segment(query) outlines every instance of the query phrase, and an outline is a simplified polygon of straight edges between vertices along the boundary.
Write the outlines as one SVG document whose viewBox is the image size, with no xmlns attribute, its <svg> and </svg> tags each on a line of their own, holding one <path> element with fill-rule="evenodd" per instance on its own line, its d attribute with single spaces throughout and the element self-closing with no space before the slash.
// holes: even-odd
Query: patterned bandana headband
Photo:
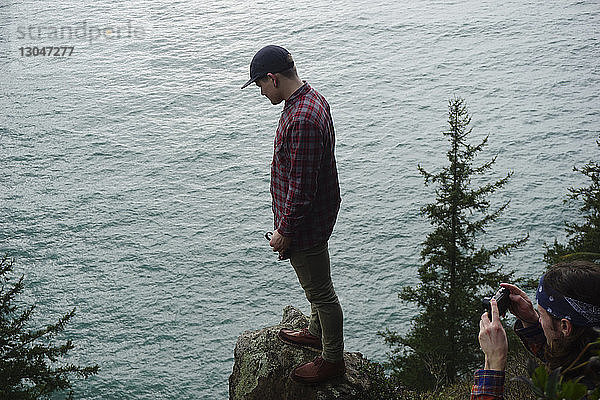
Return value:
<svg viewBox="0 0 600 400">
<path fill-rule="evenodd" d="M 556 318 L 560 319 L 564 318 L 570 320 L 574 325 L 587 327 L 600 326 L 600 307 L 568 297 L 564 296 L 544 283 L 544 276 L 541 276 L 536 296 L 537 303 L 547 311 L 551 315 Z"/>
</svg>

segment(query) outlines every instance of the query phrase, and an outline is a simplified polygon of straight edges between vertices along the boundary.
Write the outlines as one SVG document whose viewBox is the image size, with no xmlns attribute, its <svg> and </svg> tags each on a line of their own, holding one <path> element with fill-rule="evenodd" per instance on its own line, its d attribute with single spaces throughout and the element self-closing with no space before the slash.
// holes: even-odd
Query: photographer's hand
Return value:
<svg viewBox="0 0 600 400">
<path fill-rule="evenodd" d="M 501 283 L 500 285 L 510 290 L 510 297 L 511 302 L 509 310 L 523 323 L 523 327 L 528 327 L 538 324 L 539 316 L 533 306 L 532 302 L 524 291 L 514 285 L 506 283 Z"/>
<path fill-rule="evenodd" d="M 497 303 L 495 299 L 491 299 L 492 321 L 489 320 L 487 312 L 484 312 L 481 318 L 480 324 L 479 341 L 481 348 L 485 355 L 485 365 L 484 369 L 502 371 L 505 369 L 508 349 L 508 344 L 506 334 L 500 321 Z"/>
</svg>

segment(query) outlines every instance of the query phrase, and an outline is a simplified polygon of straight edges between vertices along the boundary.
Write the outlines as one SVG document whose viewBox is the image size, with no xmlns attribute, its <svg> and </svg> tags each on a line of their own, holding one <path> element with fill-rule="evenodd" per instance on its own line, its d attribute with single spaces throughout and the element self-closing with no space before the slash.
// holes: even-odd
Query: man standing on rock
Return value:
<svg viewBox="0 0 600 400">
<path fill-rule="evenodd" d="M 331 280 L 328 241 L 335 223 L 341 200 L 334 150 L 335 140 L 334 127 L 327 101 L 307 83 L 299 79 L 291 54 L 282 47 L 270 45 L 258 51 L 252 59 L 250 67 L 250 79 L 242 88 L 254 83 L 261 89 L 261 95 L 266 96 L 274 106 L 285 101 L 274 140 L 274 153 L 271 168 L 271 181 L 272 207 L 274 215 L 274 231 L 269 245 L 283 258 L 289 258 L 307 298 L 311 305 L 310 327 L 300 330 L 282 329 L 278 336 L 286 343 L 322 350 L 321 354 L 312 361 L 294 369 L 290 376 L 294 381 L 306 383 L 318 383 L 345 374 L 345 367 L 343 357 L 343 314 Z"/>
</svg>

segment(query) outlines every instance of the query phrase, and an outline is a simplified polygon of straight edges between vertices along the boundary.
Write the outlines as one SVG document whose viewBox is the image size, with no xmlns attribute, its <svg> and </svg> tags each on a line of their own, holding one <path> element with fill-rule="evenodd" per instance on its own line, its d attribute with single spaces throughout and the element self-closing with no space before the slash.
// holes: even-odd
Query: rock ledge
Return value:
<svg viewBox="0 0 600 400">
<path fill-rule="evenodd" d="M 347 370 L 345 376 L 320 385 L 305 385 L 296 383 L 289 378 L 289 374 L 296 366 L 313 360 L 320 353 L 283 343 L 277 336 L 278 331 L 283 327 L 300 329 L 308 326 L 308 319 L 301 311 L 294 307 L 288 305 L 283 311 L 283 317 L 280 324 L 255 331 L 245 331 L 238 339 L 234 353 L 235 360 L 232 374 L 229 379 L 229 400 L 331 400 L 335 399 L 356 400 L 362 399 L 369 387 L 369 380 L 361 371 L 361 367 L 366 361 L 361 353 L 343 353 Z"/>
</svg>

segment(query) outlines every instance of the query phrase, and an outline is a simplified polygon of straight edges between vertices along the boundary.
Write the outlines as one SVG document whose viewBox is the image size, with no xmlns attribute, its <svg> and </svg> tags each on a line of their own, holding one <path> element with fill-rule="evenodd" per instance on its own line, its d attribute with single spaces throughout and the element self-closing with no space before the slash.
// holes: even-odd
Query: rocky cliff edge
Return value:
<svg viewBox="0 0 600 400">
<path fill-rule="evenodd" d="M 313 360 L 319 352 L 283 343 L 276 334 L 283 327 L 300 329 L 308 326 L 308 318 L 296 307 L 288 306 L 283 311 L 283 317 L 280 324 L 254 331 L 246 331 L 239 337 L 235 348 L 233 372 L 229 379 L 229 400 L 361 400 L 369 387 L 369 380 L 361 368 L 366 362 L 361 353 L 343 353 L 347 371 L 344 376 L 319 385 L 305 385 L 294 382 L 289 377 L 290 372 L 297 366 Z"/>
</svg>

